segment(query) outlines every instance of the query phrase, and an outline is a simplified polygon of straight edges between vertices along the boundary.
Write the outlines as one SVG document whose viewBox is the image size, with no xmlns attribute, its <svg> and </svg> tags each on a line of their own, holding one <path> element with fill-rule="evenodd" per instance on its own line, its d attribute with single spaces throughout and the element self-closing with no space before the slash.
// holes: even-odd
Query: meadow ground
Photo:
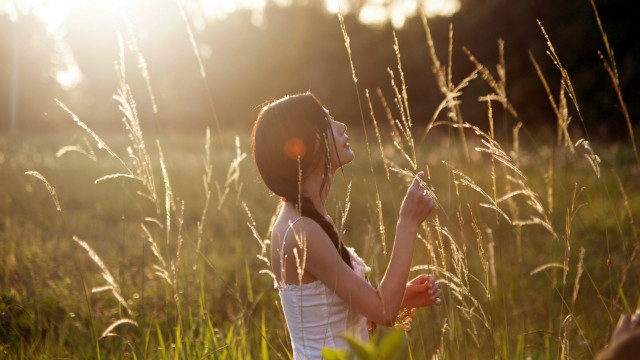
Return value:
<svg viewBox="0 0 640 360">
<path fill-rule="evenodd" d="M 163 159 L 173 196 L 166 199 L 158 148 L 149 146 L 159 207 L 143 195 L 147 188 L 139 181 L 123 177 L 93 182 L 105 175 L 122 172 L 123 165 L 92 145 L 96 160 L 75 150 L 56 156 L 65 145 L 76 144 L 90 154 L 81 132 L 69 135 L 1 138 L 0 157 L 2 239 L 1 280 L 1 352 L 11 358 L 89 357 L 186 358 L 214 357 L 288 358 L 289 342 L 271 277 L 258 271 L 269 266 L 256 257 L 262 250 L 248 223 L 254 225 L 260 239 L 266 239 L 270 220 L 278 203 L 259 182 L 251 160 L 247 134 L 241 135 L 236 149 L 233 134 L 225 134 L 223 144 L 211 149 L 211 198 L 200 237 L 197 230 L 207 198 L 203 183 L 206 162 L 204 134 L 162 138 Z M 435 131 L 415 147 L 420 169 L 428 166 L 439 207 L 422 232 L 414 261 L 417 272 L 436 273 L 445 283 L 444 306 L 419 310 L 406 340 L 395 348 L 396 359 L 410 351 L 414 357 L 472 358 L 587 358 L 603 347 L 621 312 L 636 310 L 638 267 L 631 264 L 639 243 L 633 218 L 639 215 L 640 194 L 632 148 L 614 143 L 592 145 L 599 157 L 599 179 L 585 154 L 571 152 L 539 137 L 537 143 L 519 150 L 517 172 L 495 161 L 496 198 L 493 194 L 492 155 L 472 149 L 484 145 L 469 135 L 470 162 L 466 161 L 455 136 Z M 393 238 L 397 211 L 409 177 L 391 170 L 387 179 L 378 149 L 371 145 L 373 179 L 362 134 L 354 130 L 351 137 L 358 160 L 344 169 L 351 193 L 337 176 L 329 209 L 335 209 L 334 219 L 342 219 L 346 202 L 350 204 L 344 227 L 344 238 L 373 268 L 372 282 L 380 281 L 388 259 L 382 241 L 374 180 L 380 197 L 387 249 Z M 130 139 L 112 134 L 105 141 L 115 153 L 125 153 Z M 55 189 L 61 210 L 57 208 L 44 183 L 26 171 L 39 171 Z M 408 161 L 391 145 L 385 147 L 385 160 L 399 164 Z M 88 243 L 103 263 L 104 270 L 73 237 Z M 112 330 L 106 328 L 120 319 L 131 319 L 135 324 L 122 321 Z M 167 199 L 171 226 L 167 239 Z M 381 328 L 380 337 L 392 332 Z"/>
</svg>

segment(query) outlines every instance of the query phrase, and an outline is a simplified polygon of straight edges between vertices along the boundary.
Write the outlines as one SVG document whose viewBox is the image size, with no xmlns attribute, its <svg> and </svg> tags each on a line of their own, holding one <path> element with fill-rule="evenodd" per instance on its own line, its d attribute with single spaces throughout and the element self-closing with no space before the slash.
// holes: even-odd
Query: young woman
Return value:
<svg viewBox="0 0 640 360">
<path fill-rule="evenodd" d="M 433 209 L 433 201 L 415 179 L 409 188 L 401 206 L 391 258 L 385 275 L 377 289 L 367 281 L 366 273 L 370 270 L 351 248 L 344 247 L 332 219 L 327 214 L 325 203 L 335 171 L 354 159 L 354 154 L 350 148 L 345 124 L 333 120 L 328 112 L 312 94 L 305 93 L 286 97 L 264 106 L 253 128 L 252 141 L 254 159 L 262 179 L 268 188 L 284 201 L 271 233 L 271 261 L 293 346 L 294 359 L 320 359 L 323 347 L 346 348 L 347 344 L 340 335 L 347 332 L 362 340 L 368 340 L 367 322 L 392 326 L 401 307 L 412 308 L 441 303 L 441 291 L 433 276 L 421 275 L 407 283 L 417 230 Z"/>
</svg>

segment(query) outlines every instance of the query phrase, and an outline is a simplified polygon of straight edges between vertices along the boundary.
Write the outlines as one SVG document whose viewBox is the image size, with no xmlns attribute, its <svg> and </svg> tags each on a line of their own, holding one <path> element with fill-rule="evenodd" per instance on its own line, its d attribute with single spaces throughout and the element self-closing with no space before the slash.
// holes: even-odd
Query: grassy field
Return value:
<svg viewBox="0 0 640 360">
<path fill-rule="evenodd" d="M 237 188 L 233 179 L 225 188 L 229 166 L 238 156 L 231 141 L 212 153 L 211 197 L 198 252 L 198 226 L 207 197 L 202 182 L 205 136 L 184 136 L 164 139 L 163 153 L 176 207 L 169 205 L 172 228 L 167 242 L 162 174 L 158 163 L 154 175 L 161 200 L 160 210 L 137 193 L 145 188 L 133 179 L 117 178 L 93 184 L 98 177 L 117 172 L 123 166 L 98 151 L 96 161 L 74 151 L 56 158 L 57 150 L 70 143 L 83 143 L 77 135 L 2 139 L 2 243 L 1 289 L 2 351 L 11 358 L 96 357 L 99 351 L 103 358 L 135 356 L 139 358 L 255 357 L 287 358 L 288 339 L 270 277 L 257 273 L 267 265 L 256 257 L 262 250 L 246 222 L 253 223 L 242 205 L 246 203 L 261 239 L 267 238 L 268 225 L 277 203 L 258 181 L 251 159 L 240 160 Z M 638 214 L 637 170 L 630 147 L 613 144 L 595 144 L 601 160 L 599 179 L 585 157 L 540 144 L 538 150 L 522 149 L 519 154 L 520 169 L 527 178 L 525 185 L 507 179 L 514 171 L 496 164 L 497 199 L 526 187 L 536 195 L 519 194 L 498 203 L 504 216 L 485 206 L 491 201 L 468 184 L 472 183 L 492 194 L 491 157 L 474 150 L 470 164 L 453 150 L 445 132 L 417 147 L 420 164 L 428 165 L 434 190 L 441 206 L 423 231 L 414 264 L 446 281 L 445 306 L 420 310 L 407 337 L 414 357 L 421 358 L 437 353 L 445 359 L 463 356 L 487 358 L 558 358 L 564 352 L 572 358 L 589 357 L 604 345 L 621 311 L 634 311 L 639 297 L 633 286 L 639 280 L 637 266 L 629 267 L 638 243 L 632 216 Z M 345 170 L 351 187 L 344 239 L 373 266 L 373 281 L 380 280 L 387 262 L 379 229 L 375 193 L 366 158 L 367 148 L 361 141 L 353 145 L 360 158 Z M 407 178 L 392 171 L 387 181 L 382 160 L 373 161 L 381 201 L 388 249 Z M 90 290 L 109 284 L 102 276 L 108 269 L 130 311 L 118 302 L 110 290 L 94 293 Z M 338 180 L 330 206 L 341 219 L 347 188 Z M 55 187 L 61 210 L 57 209 L 43 182 L 24 172 L 36 169 Z M 532 207 L 530 195 L 540 202 L 548 224 L 515 224 L 541 215 Z M 103 270 L 72 237 L 85 241 L 105 263 Z M 111 331 L 114 336 L 102 336 L 109 325 L 123 318 L 135 320 L 138 326 L 124 322 Z M 109 136 L 111 148 L 125 150 L 127 138 Z M 152 234 L 162 259 L 155 255 L 141 224 Z M 403 157 L 389 148 L 387 158 L 401 164 Z M 246 135 L 239 142 L 240 155 L 249 151 Z M 158 159 L 157 151 L 151 151 L 151 159 Z"/>
<path fill-rule="evenodd" d="M 346 184 L 337 176 L 329 206 L 347 244 L 354 247 L 373 269 L 370 279 L 378 283 L 386 268 L 399 206 L 412 173 L 428 169 L 427 183 L 438 206 L 420 233 L 412 274 L 435 273 L 444 285 L 444 306 L 419 310 L 408 333 L 379 328 L 371 345 L 353 344 L 354 351 L 361 358 L 388 349 L 390 358 L 490 358 L 521 359 L 592 358 L 607 342 L 620 314 L 638 308 L 637 224 L 633 221 L 640 216 L 639 161 L 632 142 L 590 142 L 589 129 L 580 129 L 581 115 L 560 61 L 556 61 L 566 85 L 561 94 L 549 94 L 558 118 L 556 129 L 521 122 L 505 94 L 504 78 L 476 62 L 477 68 L 463 83 L 451 84 L 450 72 L 432 51 L 434 70 L 444 100 L 431 121 L 411 119 L 409 100 L 400 65 L 395 71 L 396 99 L 385 99 L 355 86 L 363 101 L 363 130 L 350 129 L 356 161 L 345 168 Z M 268 228 L 278 202 L 260 183 L 250 157 L 248 134 L 221 133 L 188 135 L 144 134 L 124 80 L 120 89 L 126 129 L 122 134 L 99 135 L 80 127 L 72 134 L 0 137 L 0 355 L 11 359 L 88 358 L 194 359 L 199 358 L 290 358 L 289 339 L 272 279 L 268 273 Z M 466 81 L 486 81 L 494 92 L 487 94 L 487 113 L 472 115 L 486 124 L 477 128 L 463 121 L 457 103 Z M 368 105 L 378 103 L 387 111 L 370 117 Z M 507 129 L 508 137 L 494 137 L 494 128 Z M 633 130 L 629 119 L 619 126 Z"/>
</svg>

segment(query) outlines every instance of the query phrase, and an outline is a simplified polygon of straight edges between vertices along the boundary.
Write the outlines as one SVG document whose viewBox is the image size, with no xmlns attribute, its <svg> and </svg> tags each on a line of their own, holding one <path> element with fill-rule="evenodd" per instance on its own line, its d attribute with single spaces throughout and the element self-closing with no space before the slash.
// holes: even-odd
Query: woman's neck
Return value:
<svg viewBox="0 0 640 360">
<path fill-rule="evenodd" d="M 303 196 L 309 198 L 318 212 L 324 216 L 327 216 L 325 205 L 330 189 L 332 183 L 333 175 L 329 175 L 325 182 L 324 187 L 322 185 L 324 179 L 323 172 L 317 171 L 304 179 L 301 186 L 301 192 Z M 323 191 L 320 191 L 321 187 Z"/>
</svg>

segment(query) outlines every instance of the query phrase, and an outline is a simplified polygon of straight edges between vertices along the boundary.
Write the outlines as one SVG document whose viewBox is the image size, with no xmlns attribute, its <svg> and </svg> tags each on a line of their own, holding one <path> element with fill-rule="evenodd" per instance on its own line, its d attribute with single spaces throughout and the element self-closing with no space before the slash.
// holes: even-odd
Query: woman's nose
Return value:
<svg viewBox="0 0 640 360">
<path fill-rule="evenodd" d="M 347 125 L 343 123 L 340 122 L 339 124 L 341 125 L 341 134 L 345 134 L 347 129 Z"/>
</svg>

